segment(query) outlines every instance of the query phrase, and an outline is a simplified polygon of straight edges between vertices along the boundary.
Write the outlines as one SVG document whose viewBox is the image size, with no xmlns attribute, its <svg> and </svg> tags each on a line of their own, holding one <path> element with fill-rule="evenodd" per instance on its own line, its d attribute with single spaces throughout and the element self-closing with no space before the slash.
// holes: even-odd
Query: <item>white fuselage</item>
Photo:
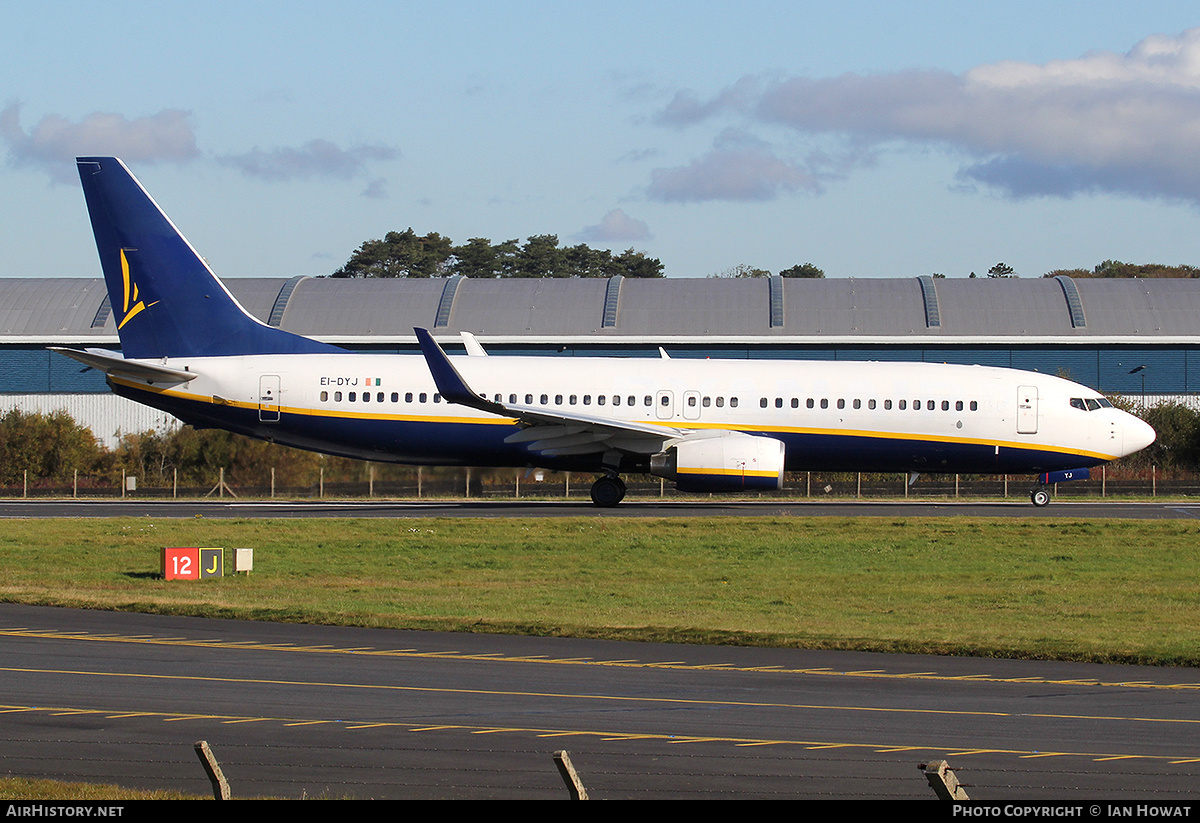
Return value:
<svg viewBox="0 0 1200 823">
<path fill-rule="evenodd" d="M 1096 391 L 1056 377 L 1001 368 L 920 363 L 877 362 L 474 356 L 452 358 L 473 391 L 502 403 L 689 431 L 739 432 L 776 438 L 785 442 L 788 469 L 1036 472 L 1098 464 L 1146 447 L 1155 435 L 1142 421 L 1107 404 Z M 152 361 L 200 375 L 185 385 L 158 389 L 127 380 L 113 380 L 120 393 L 165 409 L 190 422 L 199 421 L 306 448 L 397 462 L 493 465 L 577 465 L 585 461 L 543 460 L 523 447 L 502 442 L 518 428 L 515 420 L 447 402 L 439 396 L 423 356 L 348 353 L 185 358 Z"/>
</svg>

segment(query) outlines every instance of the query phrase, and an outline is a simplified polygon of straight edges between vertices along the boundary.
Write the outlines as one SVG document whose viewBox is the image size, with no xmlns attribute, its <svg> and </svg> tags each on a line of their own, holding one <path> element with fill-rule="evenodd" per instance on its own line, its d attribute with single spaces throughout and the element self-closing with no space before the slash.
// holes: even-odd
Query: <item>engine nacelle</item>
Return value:
<svg viewBox="0 0 1200 823">
<path fill-rule="evenodd" d="M 772 438 L 736 433 L 727 433 L 722 435 L 684 440 L 650 458 L 651 474 L 674 481 L 679 490 L 689 492 L 733 492 L 755 490 L 777 490 L 782 488 L 784 467 L 785 447 L 783 442 Z"/>
</svg>

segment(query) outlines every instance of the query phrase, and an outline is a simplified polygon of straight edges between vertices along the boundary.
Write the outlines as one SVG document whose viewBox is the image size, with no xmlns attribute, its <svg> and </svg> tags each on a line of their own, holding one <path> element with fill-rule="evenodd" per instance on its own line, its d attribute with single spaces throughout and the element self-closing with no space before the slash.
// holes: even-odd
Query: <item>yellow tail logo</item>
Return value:
<svg viewBox="0 0 1200 823">
<path fill-rule="evenodd" d="M 146 305 L 139 297 L 137 284 L 132 282 L 129 265 L 124 248 L 120 252 L 124 294 L 123 311 L 123 318 L 118 326 L 118 331 L 132 318 L 150 306 L 154 305 L 159 301 Z"/>
</svg>

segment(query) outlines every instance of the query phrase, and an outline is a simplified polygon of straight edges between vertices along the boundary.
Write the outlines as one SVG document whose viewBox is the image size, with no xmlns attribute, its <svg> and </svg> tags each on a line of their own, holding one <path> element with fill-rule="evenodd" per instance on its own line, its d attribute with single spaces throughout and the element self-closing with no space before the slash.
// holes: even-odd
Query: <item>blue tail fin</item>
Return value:
<svg viewBox="0 0 1200 823">
<path fill-rule="evenodd" d="M 120 160 L 110 157 L 80 157 L 77 163 L 124 357 L 141 359 L 162 357 L 334 352 L 341 349 L 269 326 L 247 314 Z"/>
</svg>

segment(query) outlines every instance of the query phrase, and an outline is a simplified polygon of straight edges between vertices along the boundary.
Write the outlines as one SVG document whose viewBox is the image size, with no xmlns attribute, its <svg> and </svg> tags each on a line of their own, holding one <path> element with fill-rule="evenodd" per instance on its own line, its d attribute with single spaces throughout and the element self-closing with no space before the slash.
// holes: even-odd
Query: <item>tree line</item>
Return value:
<svg viewBox="0 0 1200 823">
<path fill-rule="evenodd" d="M 462 276 L 474 278 L 606 278 L 618 275 L 633 278 L 660 278 L 666 276 L 662 261 L 630 248 L 618 254 L 583 244 L 563 246 L 554 234 L 529 236 L 523 244 L 514 239 L 495 244 L 487 238 L 473 238 L 460 245 L 434 231 L 419 236 L 411 227 L 402 232 L 390 231 L 381 239 L 365 240 L 352 254 L 348 261 L 329 276 L 336 278 L 420 278 Z M 1137 264 L 1107 259 L 1092 268 L 1055 269 L 1041 276 L 1048 278 L 1064 275 L 1074 278 L 1200 278 L 1200 269 L 1189 265 Z M 746 264 L 737 264 L 712 274 L 713 278 L 769 277 L 773 272 Z M 779 271 L 778 275 L 791 278 L 825 278 L 825 271 L 808 261 Z M 987 278 L 1018 278 L 1014 268 L 1001 260 L 986 271 Z M 945 273 L 932 273 L 933 278 L 944 279 Z M 966 277 L 977 278 L 974 270 Z"/>
<path fill-rule="evenodd" d="M 353 253 L 348 261 L 330 276 L 337 278 L 370 277 L 393 278 L 418 278 L 460 276 L 475 278 L 606 278 L 618 275 L 634 278 L 658 278 L 664 276 L 663 263 L 631 248 L 617 255 L 606 249 L 595 249 L 583 244 L 562 247 L 556 234 L 530 236 L 523 245 L 515 239 L 496 244 L 485 238 L 473 238 L 461 245 L 455 245 L 449 238 L 434 232 L 419 236 L 411 227 L 402 232 L 388 232 L 383 239 L 367 240 Z"/>
<path fill-rule="evenodd" d="M 1098 264 L 1092 269 L 1078 268 L 1053 270 L 1041 276 L 1045 278 L 1053 278 L 1059 276 L 1067 276 L 1073 278 L 1200 278 L 1200 268 L 1187 265 L 1169 266 L 1155 263 L 1145 264 L 1135 264 L 1112 260 L 1107 260 Z M 988 270 L 986 276 L 990 278 L 1014 278 L 1019 276 L 1011 266 L 1002 261 L 997 263 Z M 942 273 L 933 273 L 932 278 L 944 279 L 946 275 Z M 972 270 L 967 278 L 976 278 L 977 274 Z"/>
</svg>

